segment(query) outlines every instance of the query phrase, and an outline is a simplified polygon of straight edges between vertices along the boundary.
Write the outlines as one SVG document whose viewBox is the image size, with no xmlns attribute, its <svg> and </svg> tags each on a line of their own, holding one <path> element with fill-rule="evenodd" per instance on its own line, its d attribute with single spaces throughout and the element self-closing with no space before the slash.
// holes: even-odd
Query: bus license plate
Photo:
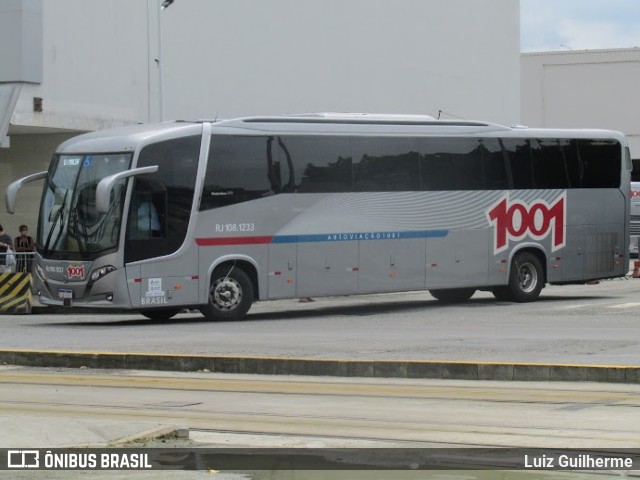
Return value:
<svg viewBox="0 0 640 480">
<path fill-rule="evenodd" d="M 72 299 L 73 297 L 73 291 L 71 290 L 63 289 L 59 289 L 58 292 L 59 298 L 62 299 Z"/>
</svg>

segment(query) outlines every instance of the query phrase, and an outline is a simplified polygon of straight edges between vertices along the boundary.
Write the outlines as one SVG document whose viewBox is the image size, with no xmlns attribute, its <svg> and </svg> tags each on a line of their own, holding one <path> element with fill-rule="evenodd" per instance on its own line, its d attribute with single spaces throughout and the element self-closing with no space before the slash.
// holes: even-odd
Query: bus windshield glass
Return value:
<svg viewBox="0 0 640 480">
<path fill-rule="evenodd" d="M 122 179 L 113 187 L 109 208 L 106 213 L 97 213 L 94 195 L 99 181 L 105 177 L 129 169 L 132 155 L 124 154 L 60 155 L 54 158 L 45 186 L 40 213 L 37 247 L 47 254 L 55 254 L 72 259 L 90 259 L 117 248 L 121 225 L 126 179 Z"/>
</svg>

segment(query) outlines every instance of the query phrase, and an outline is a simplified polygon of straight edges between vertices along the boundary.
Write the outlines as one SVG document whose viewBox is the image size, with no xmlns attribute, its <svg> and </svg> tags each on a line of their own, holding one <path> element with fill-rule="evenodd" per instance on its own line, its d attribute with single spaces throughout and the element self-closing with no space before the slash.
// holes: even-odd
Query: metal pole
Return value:
<svg viewBox="0 0 640 480">
<path fill-rule="evenodd" d="M 163 69 L 162 46 L 162 12 L 167 8 L 172 5 L 175 0 L 160 0 L 161 4 L 160 5 L 158 27 L 158 57 L 159 79 L 159 98 L 160 96 L 159 113 L 160 121 L 164 121 L 164 86 Z"/>
<path fill-rule="evenodd" d="M 158 11 L 158 63 L 159 85 L 159 120 L 162 122 L 164 119 L 164 96 L 163 73 L 162 43 L 162 12 L 165 8 L 162 0 L 159 0 L 162 2 L 159 10 Z"/>
</svg>

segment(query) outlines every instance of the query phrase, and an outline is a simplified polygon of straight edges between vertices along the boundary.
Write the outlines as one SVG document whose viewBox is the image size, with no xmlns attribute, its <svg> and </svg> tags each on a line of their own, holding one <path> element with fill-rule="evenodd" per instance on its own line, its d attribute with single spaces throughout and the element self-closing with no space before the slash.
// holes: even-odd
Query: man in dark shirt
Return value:
<svg viewBox="0 0 640 480">
<path fill-rule="evenodd" d="M 31 271 L 32 259 L 32 253 L 34 250 L 35 245 L 32 237 L 28 235 L 28 226 L 23 224 L 19 226 L 20 235 L 14 239 L 14 250 L 17 262 L 15 271 L 28 273 Z"/>
<path fill-rule="evenodd" d="M 13 243 L 12 237 L 5 233 L 1 224 L 0 227 L 0 273 L 7 271 L 11 268 L 6 266 L 6 254 L 8 248 L 12 247 Z"/>
</svg>

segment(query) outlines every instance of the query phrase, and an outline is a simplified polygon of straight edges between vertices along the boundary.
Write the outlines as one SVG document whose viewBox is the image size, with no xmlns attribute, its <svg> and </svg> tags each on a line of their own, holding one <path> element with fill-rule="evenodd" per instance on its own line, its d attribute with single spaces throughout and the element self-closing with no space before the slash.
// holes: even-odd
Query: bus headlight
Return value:
<svg viewBox="0 0 640 480">
<path fill-rule="evenodd" d="M 94 282 L 103 277 L 109 273 L 115 271 L 116 269 L 115 267 L 111 266 L 106 266 L 100 268 L 93 271 L 90 277 L 91 281 Z"/>
</svg>

